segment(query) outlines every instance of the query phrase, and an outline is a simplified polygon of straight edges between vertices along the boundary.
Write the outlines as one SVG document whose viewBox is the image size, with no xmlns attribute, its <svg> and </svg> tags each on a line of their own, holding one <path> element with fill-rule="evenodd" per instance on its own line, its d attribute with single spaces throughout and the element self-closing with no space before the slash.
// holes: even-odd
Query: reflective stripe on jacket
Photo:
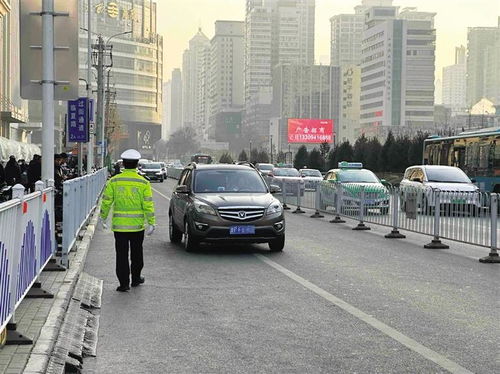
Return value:
<svg viewBox="0 0 500 374">
<path fill-rule="evenodd" d="M 136 232 L 144 230 L 146 222 L 151 225 L 155 224 L 154 206 L 151 185 L 146 179 L 139 175 L 135 169 L 125 169 L 122 173 L 111 178 L 107 184 L 103 196 L 100 216 L 103 220 L 107 219 L 111 209 L 113 206 L 112 221 L 112 231 L 121 232 Z"/>
</svg>

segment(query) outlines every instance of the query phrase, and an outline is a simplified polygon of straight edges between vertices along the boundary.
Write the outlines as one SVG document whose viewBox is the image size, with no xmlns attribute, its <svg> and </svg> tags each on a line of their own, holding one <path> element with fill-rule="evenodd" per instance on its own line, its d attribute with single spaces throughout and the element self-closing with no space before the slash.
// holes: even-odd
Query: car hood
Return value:
<svg viewBox="0 0 500 374">
<path fill-rule="evenodd" d="M 425 187 L 435 189 L 442 191 L 452 191 L 469 192 L 473 192 L 478 191 L 478 187 L 473 184 L 469 183 L 453 183 L 431 182 L 425 182 L 424 185 Z"/>
<path fill-rule="evenodd" d="M 253 194 L 243 193 L 205 193 L 203 194 L 196 194 L 196 198 L 217 208 L 226 207 L 262 207 L 267 208 L 272 202 L 277 200 L 269 193 L 257 193 Z"/>
</svg>

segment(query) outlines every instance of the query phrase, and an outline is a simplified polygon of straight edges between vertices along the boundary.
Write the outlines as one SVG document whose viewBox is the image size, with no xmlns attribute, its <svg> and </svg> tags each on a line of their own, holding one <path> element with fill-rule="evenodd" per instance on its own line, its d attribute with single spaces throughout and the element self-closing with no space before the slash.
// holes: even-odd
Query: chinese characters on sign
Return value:
<svg viewBox="0 0 500 374">
<path fill-rule="evenodd" d="M 78 100 L 68 101 L 68 108 L 67 131 L 67 142 L 89 142 L 89 119 L 88 112 L 89 114 L 88 99 L 86 98 L 79 98 Z"/>
<path fill-rule="evenodd" d="M 115 2 L 110 2 L 106 3 L 102 2 L 95 5 L 94 9 L 97 14 L 101 14 L 106 13 L 108 17 L 117 19 L 126 20 L 130 20 L 134 21 L 139 22 L 139 18 L 137 13 L 135 9 L 128 9 L 121 7 Z"/>
<path fill-rule="evenodd" d="M 288 142 L 291 143 L 325 143 L 323 142 L 332 143 L 333 141 L 333 120 L 327 119 L 288 119 Z"/>
</svg>

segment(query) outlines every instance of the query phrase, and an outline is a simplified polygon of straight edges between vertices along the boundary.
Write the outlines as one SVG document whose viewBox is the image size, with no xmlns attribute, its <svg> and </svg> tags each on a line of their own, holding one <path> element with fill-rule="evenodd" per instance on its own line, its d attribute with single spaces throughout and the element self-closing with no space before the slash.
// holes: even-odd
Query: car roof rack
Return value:
<svg viewBox="0 0 500 374">
<path fill-rule="evenodd" d="M 238 161 L 237 165 L 245 165 L 249 166 L 254 169 L 256 169 L 255 165 L 250 162 L 246 161 Z"/>
</svg>

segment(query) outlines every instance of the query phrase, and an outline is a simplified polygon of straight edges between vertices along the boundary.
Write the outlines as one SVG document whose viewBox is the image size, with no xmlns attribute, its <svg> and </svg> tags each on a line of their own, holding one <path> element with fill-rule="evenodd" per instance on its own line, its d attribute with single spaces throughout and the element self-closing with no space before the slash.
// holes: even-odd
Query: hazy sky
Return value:
<svg viewBox="0 0 500 374">
<path fill-rule="evenodd" d="M 182 67 L 182 53 L 187 47 L 189 39 L 197 32 L 199 26 L 210 39 L 214 32 L 214 21 L 219 20 L 244 20 L 245 0 L 155 0 L 158 4 L 158 32 L 164 36 L 164 79 L 168 80 L 173 68 Z M 497 18 L 500 14 L 500 0 L 394 0 L 394 6 L 407 7 L 418 7 L 418 10 L 437 13 L 435 20 L 435 26 L 437 30 L 436 74 L 439 79 L 443 67 L 454 63 L 454 47 L 462 44 L 466 46 L 467 38 L 467 27 L 488 26 L 497 26 Z M 315 58 L 317 62 L 328 63 L 330 50 L 330 24 L 329 19 L 334 15 L 344 13 L 353 13 L 354 6 L 361 4 L 361 0 L 316 0 L 316 47 Z"/>
</svg>

